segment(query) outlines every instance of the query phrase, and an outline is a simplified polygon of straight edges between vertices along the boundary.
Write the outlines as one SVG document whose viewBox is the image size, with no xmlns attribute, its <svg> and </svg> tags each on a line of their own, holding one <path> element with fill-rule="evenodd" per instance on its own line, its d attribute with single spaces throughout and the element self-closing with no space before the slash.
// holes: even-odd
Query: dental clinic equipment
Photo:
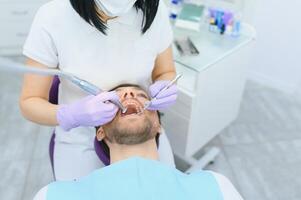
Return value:
<svg viewBox="0 0 301 200">
<path fill-rule="evenodd" d="M 204 5 L 200 5 L 189 3 L 184 2 L 181 6 L 182 7 L 181 11 L 178 16 L 175 22 L 175 26 L 181 28 L 195 31 L 199 32 L 200 30 L 203 19 L 205 8 L 205 6 Z"/>
<path fill-rule="evenodd" d="M 229 36 L 234 37 L 239 37 L 241 32 L 242 11 L 244 8 L 244 0 L 239 0 L 223 1 L 217 0 L 207 1 L 185 0 L 187 1 L 179 0 L 170 0 L 170 20 L 174 23 L 175 27 L 196 31 L 198 32 L 205 27 L 211 32 Z"/>
<path fill-rule="evenodd" d="M 197 48 L 190 38 L 188 37 L 184 37 L 180 38 L 176 38 L 174 41 L 175 46 L 179 52 L 181 56 L 195 56 L 199 55 L 199 52 Z"/>
<path fill-rule="evenodd" d="M 241 27 L 241 13 L 239 12 L 233 12 L 226 10 L 222 9 L 210 8 L 208 10 L 208 16 L 207 16 L 209 23 L 209 31 L 216 33 L 222 34 L 229 35 L 233 37 L 236 37 L 240 35 Z"/>
<path fill-rule="evenodd" d="M 178 74 L 172 81 L 161 90 L 149 101 L 146 102 L 144 106 L 144 110 L 146 109 L 151 105 L 152 101 L 157 99 L 156 97 L 162 92 L 168 89 L 169 88 L 179 80 L 182 76 L 182 74 Z"/>
<path fill-rule="evenodd" d="M 41 69 L 35 68 L 21 64 L 12 61 L 8 59 L 2 58 L 0 56 L 0 71 L 4 71 L 18 73 L 27 73 L 43 75 L 47 76 L 52 75 L 56 75 L 62 78 L 64 78 L 70 81 L 74 84 L 76 85 L 83 90 L 95 96 L 103 92 L 101 89 L 91 83 L 79 78 L 74 75 L 73 74 L 54 69 Z M 128 109 L 124 107 L 119 100 L 117 101 L 110 101 L 114 104 L 120 108 L 122 113 L 125 113 Z"/>
</svg>

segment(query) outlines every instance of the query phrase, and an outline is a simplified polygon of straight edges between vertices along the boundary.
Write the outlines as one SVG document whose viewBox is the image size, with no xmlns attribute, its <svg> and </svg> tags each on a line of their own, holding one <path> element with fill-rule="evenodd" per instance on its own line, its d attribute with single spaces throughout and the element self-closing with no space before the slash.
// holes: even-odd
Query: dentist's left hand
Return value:
<svg viewBox="0 0 301 200">
<path fill-rule="evenodd" d="M 91 95 L 84 98 L 76 102 L 69 105 L 60 105 L 57 112 L 57 120 L 61 128 L 67 131 L 80 126 L 100 126 L 112 121 L 118 111 L 118 107 L 111 103 L 107 101 L 112 100 L 118 100 L 119 98 L 116 92 L 104 92 L 96 96 Z"/>
<path fill-rule="evenodd" d="M 149 107 L 147 107 L 147 110 L 161 110 L 167 108 L 172 105 L 176 102 L 178 89 L 177 90 L 177 85 L 174 84 L 164 91 L 161 91 L 162 89 L 170 83 L 170 81 L 158 81 L 156 82 L 150 86 L 149 91 L 150 94 L 152 99 Z M 157 97 L 156 98 L 156 99 L 153 98 Z"/>
</svg>

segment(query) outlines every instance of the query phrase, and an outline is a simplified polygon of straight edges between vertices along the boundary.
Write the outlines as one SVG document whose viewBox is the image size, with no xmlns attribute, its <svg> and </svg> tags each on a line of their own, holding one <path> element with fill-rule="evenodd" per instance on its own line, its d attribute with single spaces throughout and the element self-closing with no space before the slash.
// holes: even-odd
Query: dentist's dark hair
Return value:
<svg viewBox="0 0 301 200">
<path fill-rule="evenodd" d="M 70 2 L 72 6 L 79 15 L 88 23 L 96 28 L 101 32 L 106 35 L 106 31 L 107 27 L 102 20 L 101 20 L 97 11 L 97 6 L 95 2 L 95 0 L 70 0 Z M 160 0 L 137 0 L 134 5 L 137 11 L 140 10 L 143 12 L 143 19 L 141 23 L 141 27 L 142 29 L 141 31 L 143 34 L 149 29 L 153 22 L 157 13 Z"/>
</svg>

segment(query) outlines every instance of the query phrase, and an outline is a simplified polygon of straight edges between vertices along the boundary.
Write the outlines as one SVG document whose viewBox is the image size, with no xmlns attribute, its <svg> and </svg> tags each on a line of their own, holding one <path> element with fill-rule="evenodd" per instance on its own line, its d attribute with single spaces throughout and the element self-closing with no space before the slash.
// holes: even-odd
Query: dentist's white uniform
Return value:
<svg viewBox="0 0 301 200">
<path fill-rule="evenodd" d="M 172 31 L 169 23 L 168 12 L 165 6 L 161 0 L 157 14 L 151 27 L 144 35 L 141 34 L 142 12 L 133 8 L 124 15 L 108 21 L 107 37 L 95 28 L 91 26 L 80 17 L 72 7 L 69 0 L 53 0 L 40 8 L 35 18 L 27 40 L 24 46 L 24 55 L 51 68 L 58 68 L 91 82 L 104 90 L 108 90 L 122 83 L 131 83 L 141 85 L 147 89 L 151 82 L 151 75 L 156 57 L 160 53 L 167 49 L 172 44 Z M 79 127 L 67 132 L 56 126 L 56 133 L 54 155 L 54 167 L 57 180 L 72 180 L 86 175 L 103 165 L 95 153 L 93 143 L 94 138 L 96 133 L 94 128 Z M 87 94 L 66 80 L 61 80 L 61 84 L 59 90 L 59 104 L 69 104 L 77 100 L 86 96 Z M 160 139 L 160 145 L 159 152 L 161 161 L 170 165 L 174 165 L 173 155 L 167 138 L 164 133 Z"/>
</svg>

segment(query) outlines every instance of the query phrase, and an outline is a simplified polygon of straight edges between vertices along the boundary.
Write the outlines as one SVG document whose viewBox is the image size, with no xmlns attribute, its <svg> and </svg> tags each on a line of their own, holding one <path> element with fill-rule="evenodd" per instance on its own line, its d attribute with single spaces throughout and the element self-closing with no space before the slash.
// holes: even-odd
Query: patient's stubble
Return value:
<svg viewBox="0 0 301 200">
<path fill-rule="evenodd" d="M 111 143 L 115 143 L 125 145 L 134 145 L 143 143 L 151 139 L 155 138 L 155 137 L 157 133 L 154 129 L 154 124 L 150 118 L 145 116 L 143 120 L 139 120 L 140 122 L 135 121 L 135 119 L 129 120 L 125 123 L 120 123 L 117 121 L 112 123 L 108 126 L 105 126 L 104 129 L 107 134 L 107 138 Z"/>
</svg>

